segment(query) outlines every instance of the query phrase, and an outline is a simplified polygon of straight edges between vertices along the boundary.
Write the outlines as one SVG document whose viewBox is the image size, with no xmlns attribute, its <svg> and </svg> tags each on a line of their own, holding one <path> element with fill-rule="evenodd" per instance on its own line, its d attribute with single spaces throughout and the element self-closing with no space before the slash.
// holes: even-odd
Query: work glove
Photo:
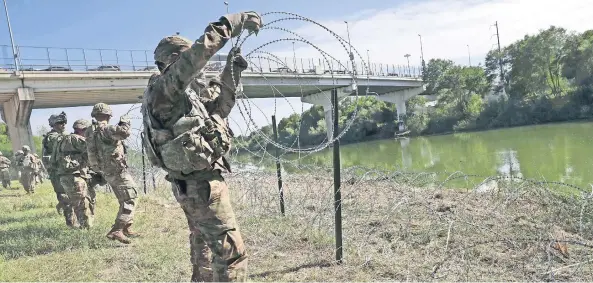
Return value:
<svg viewBox="0 0 593 283">
<path fill-rule="evenodd" d="M 257 13 L 253 11 L 248 11 L 250 12 L 245 12 L 232 14 L 228 14 L 220 18 L 220 21 L 223 22 L 226 20 L 230 25 L 231 29 L 231 37 L 235 37 L 239 35 L 242 29 L 246 29 L 251 32 L 253 32 L 257 35 L 260 29 L 263 24 L 261 18 Z"/>
<path fill-rule="evenodd" d="M 126 115 L 122 116 L 121 115 L 119 123 L 122 124 L 130 124 L 131 122 L 130 118 Z"/>
<path fill-rule="evenodd" d="M 229 52 L 228 56 L 227 57 L 227 64 L 231 62 L 242 70 L 244 70 L 248 67 L 248 63 L 247 62 L 241 54 L 241 52 L 240 47 L 233 47 Z"/>
</svg>

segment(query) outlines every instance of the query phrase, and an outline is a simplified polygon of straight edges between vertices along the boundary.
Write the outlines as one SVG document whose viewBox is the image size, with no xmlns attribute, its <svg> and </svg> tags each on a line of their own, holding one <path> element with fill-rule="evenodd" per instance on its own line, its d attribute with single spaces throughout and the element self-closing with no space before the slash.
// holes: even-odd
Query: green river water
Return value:
<svg viewBox="0 0 593 283">
<path fill-rule="evenodd" d="M 571 184 L 589 190 L 589 183 L 593 184 L 592 166 L 593 156 L 593 122 L 572 122 L 531 126 L 476 132 L 402 139 L 380 140 L 340 146 L 342 167 L 361 166 L 380 169 L 422 172 L 460 172 L 485 176 L 510 175 L 532 179 L 561 182 Z M 328 148 L 320 152 L 299 159 L 300 164 L 332 166 L 332 149 Z M 269 169 L 275 168 L 273 161 L 268 159 L 264 165 Z M 288 172 L 296 170 L 287 164 L 283 167 Z M 283 156 L 288 159 L 299 158 L 296 154 Z M 249 159 L 253 162 L 256 158 L 247 158 L 242 154 L 242 161 Z"/>
</svg>

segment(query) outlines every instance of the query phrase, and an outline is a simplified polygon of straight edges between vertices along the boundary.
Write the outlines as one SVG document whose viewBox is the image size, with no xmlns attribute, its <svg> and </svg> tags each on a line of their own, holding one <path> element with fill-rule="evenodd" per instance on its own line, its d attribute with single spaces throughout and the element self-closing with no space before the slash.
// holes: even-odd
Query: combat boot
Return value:
<svg viewBox="0 0 593 283">
<path fill-rule="evenodd" d="M 124 228 L 123 229 L 123 234 L 128 237 L 134 238 L 140 236 L 140 234 L 131 230 L 131 228 L 130 228 L 132 224 L 126 224 Z"/>
<path fill-rule="evenodd" d="M 213 281 L 213 277 L 212 270 L 207 270 L 203 268 L 199 267 L 201 266 L 193 264 L 193 270 L 191 280 L 191 282 L 211 282 Z"/>
<path fill-rule="evenodd" d="M 56 205 L 56 209 L 58 214 L 62 215 L 63 207 L 63 206 L 60 202 Z"/>
<path fill-rule="evenodd" d="M 125 236 L 122 228 L 119 228 L 122 226 L 116 225 L 115 224 L 106 236 L 108 236 L 106 237 L 112 240 L 116 240 L 120 242 L 125 244 L 129 244 L 131 243 L 130 239 Z"/>
</svg>

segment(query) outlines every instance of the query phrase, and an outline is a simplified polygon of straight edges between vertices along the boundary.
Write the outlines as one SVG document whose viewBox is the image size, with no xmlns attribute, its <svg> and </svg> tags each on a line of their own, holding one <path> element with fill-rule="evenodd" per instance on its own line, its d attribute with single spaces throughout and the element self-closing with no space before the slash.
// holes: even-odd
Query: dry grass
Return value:
<svg viewBox="0 0 593 283">
<path fill-rule="evenodd" d="M 433 175 L 421 174 L 388 174 L 365 171 L 344 170 L 342 187 L 344 262 L 338 265 L 334 260 L 334 228 L 333 185 L 330 173 L 319 168 L 310 174 L 306 173 L 284 176 L 285 216 L 279 213 L 278 189 L 275 174 L 256 172 L 243 172 L 227 177 L 238 218 L 250 255 L 249 275 L 252 281 L 332 281 L 433 280 L 462 281 L 558 280 L 569 281 L 593 280 L 592 259 L 593 218 L 590 214 L 589 199 L 577 194 L 566 194 L 562 187 L 524 182 L 493 182 L 481 187 L 491 189 L 480 193 L 472 189 L 479 183 L 447 181 L 467 189 L 457 190 L 441 188 Z M 55 202 L 52 189 L 44 186 L 36 196 L 25 196 L 22 191 L 0 191 L 0 252 L 3 257 L 0 267 L 0 281 L 187 281 L 190 275 L 188 232 L 182 211 L 172 199 L 166 185 L 157 177 L 157 190 L 149 186 L 149 195 L 142 196 L 138 210 L 136 229 L 144 234 L 128 247 L 104 238 L 116 211 L 116 201 L 111 194 L 99 194 L 97 225 L 90 232 L 68 230 L 52 207 Z M 566 247 L 568 257 L 562 254 Z"/>
</svg>

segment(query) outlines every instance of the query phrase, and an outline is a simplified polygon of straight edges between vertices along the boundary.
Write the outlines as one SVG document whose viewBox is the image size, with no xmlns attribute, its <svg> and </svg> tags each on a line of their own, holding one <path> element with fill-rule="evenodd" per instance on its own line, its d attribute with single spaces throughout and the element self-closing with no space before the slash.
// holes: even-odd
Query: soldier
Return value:
<svg viewBox="0 0 593 283">
<path fill-rule="evenodd" d="M 39 159 L 39 157 L 37 153 L 34 154 L 34 155 L 36 159 L 36 164 L 39 169 L 35 177 L 36 184 L 43 183 L 43 181 L 44 177 L 47 172 L 47 171 L 41 159 Z"/>
<path fill-rule="evenodd" d="M 125 158 L 125 149 L 122 141 L 131 135 L 131 126 L 129 118 L 122 116 L 117 126 L 109 125 L 109 121 L 112 116 L 112 111 L 108 104 L 102 103 L 98 103 L 93 108 L 91 115 L 94 119 L 92 125 L 86 130 L 85 135 L 87 143 L 87 151 L 89 164 L 92 170 L 102 175 L 112 188 L 120 206 L 114 225 L 107 235 L 108 239 L 117 240 L 128 245 L 132 241 L 127 237 L 138 236 L 130 228 L 133 223 L 134 213 L 137 200 L 137 192 L 136 185 L 132 177 L 128 171 L 128 167 Z"/>
<path fill-rule="evenodd" d="M 61 184 L 59 177 L 56 173 L 50 162 L 51 155 L 56 144 L 63 136 L 69 134 L 65 132 L 65 126 L 67 122 L 67 117 L 65 112 L 61 112 L 60 114 L 52 114 L 48 120 L 49 126 L 53 128 L 43 137 L 42 144 L 42 160 L 48 173 L 50 181 L 55 192 L 58 203 L 55 207 L 59 214 L 63 209 L 66 221 L 73 219 L 73 209 L 69 205 L 65 191 Z M 75 225 L 75 223 L 70 223 L 69 226 Z"/>
<path fill-rule="evenodd" d="M 2 179 L 2 184 L 5 189 L 10 189 L 10 183 L 11 181 L 9 167 L 10 169 L 11 161 L 7 157 L 3 156 L 3 152 L 0 152 L 0 176 Z"/>
<path fill-rule="evenodd" d="M 229 152 L 232 134 L 225 121 L 235 103 L 235 91 L 243 70 L 247 69 L 247 62 L 234 47 L 227 57 L 227 63 L 218 83 L 207 84 L 198 82 L 192 88 L 199 90 L 186 89 L 194 76 L 202 71 L 210 57 L 222 48 L 230 38 L 238 36 L 243 28 L 257 33 L 261 24 L 261 18 L 254 11 L 227 15 L 208 25 L 204 34 L 195 43 L 178 35 L 166 37 L 160 41 L 154 52 L 155 62 L 161 73 L 152 76 L 145 91 L 142 108 L 144 127 L 143 141 L 152 164 L 167 170 L 167 178 L 172 184 L 173 192 L 185 213 L 190 231 L 191 262 L 193 266 L 192 281 L 246 281 L 247 254 L 230 202 L 228 188 L 221 173 L 231 169 L 223 155 Z M 208 259 L 210 251 L 213 257 L 211 274 Z"/>
<path fill-rule="evenodd" d="M 17 176 L 20 181 L 21 175 L 22 167 L 22 158 L 24 154 L 22 150 L 18 150 L 14 155 L 15 164 L 15 168 L 17 172 Z"/>
<path fill-rule="evenodd" d="M 91 207 L 90 198 L 88 194 L 87 180 L 89 177 L 87 173 L 88 167 L 86 144 L 84 134 L 86 129 L 90 126 L 90 122 L 81 119 L 74 122 L 73 127 L 75 133 L 66 135 L 56 143 L 51 158 L 51 163 L 55 172 L 60 177 L 60 181 L 68 197 L 69 205 L 73 210 L 76 217 L 81 228 L 89 228 L 92 226 L 93 216 L 91 212 Z M 75 220 L 67 221 L 68 225 Z"/>
<path fill-rule="evenodd" d="M 30 151 L 30 147 L 25 144 L 22 148 L 23 153 L 22 160 L 22 169 L 20 181 L 24 188 L 27 194 L 35 193 L 35 176 L 37 171 L 38 171 L 36 158 L 34 156 Z"/>
</svg>

